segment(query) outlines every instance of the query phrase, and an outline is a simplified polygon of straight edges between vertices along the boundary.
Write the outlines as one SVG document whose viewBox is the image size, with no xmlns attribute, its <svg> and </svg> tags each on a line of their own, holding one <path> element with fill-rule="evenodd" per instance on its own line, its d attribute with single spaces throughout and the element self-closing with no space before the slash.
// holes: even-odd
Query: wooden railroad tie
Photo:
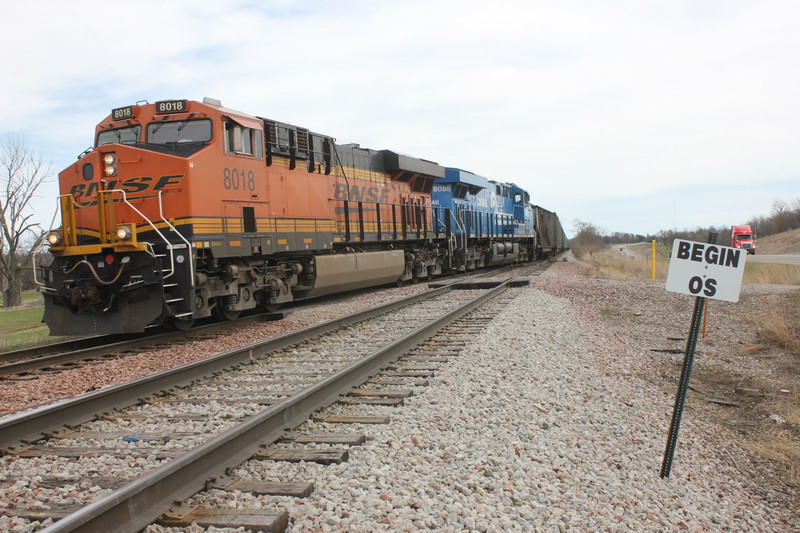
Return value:
<svg viewBox="0 0 800 533">
<path fill-rule="evenodd" d="M 404 398 L 367 397 L 347 397 L 345 398 L 340 398 L 338 401 L 339 404 L 348 405 L 374 405 L 395 407 L 404 405 Z"/>
<path fill-rule="evenodd" d="M 157 522 L 161 525 L 167 527 L 188 527 L 193 524 L 206 529 L 211 527 L 224 528 L 241 528 L 268 533 L 274 533 L 283 532 L 288 526 L 288 512 L 283 509 L 221 509 L 206 507 L 197 507 L 179 506 L 165 513 Z"/>
<path fill-rule="evenodd" d="M 188 450 L 163 450 L 152 448 L 136 447 L 138 448 L 127 448 L 121 447 L 117 448 L 63 447 L 36 447 L 32 446 L 23 448 L 14 448 L 7 451 L 7 454 L 22 458 L 51 457 L 74 458 L 107 456 L 120 457 L 145 457 L 154 456 L 156 460 L 171 459 L 175 458 L 186 453 Z"/>
<path fill-rule="evenodd" d="M 163 421 L 206 421 L 215 418 L 234 418 L 230 415 L 226 415 L 218 417 L 213 415 L 191 414 L 167 414 L 163 413 L 153 414 L 119 414 L 111 413 L 102 416 L 98 419 L 106 421 L 116 421 L 120 420 L 135 421 L 140 421 L 156 419 Z"/>
<path fill-rule="evenodd" d="M 122 439 L 126 437 L 146 442 L 156 441 L 165 442 L 170 440 L 183 438 L 193 436 L 199 434 L 196 432 L 160 432 L 154 433 L 142 432 L 138 432 L 134 430 L 109 432 L 97 431 L 64 430 L 48 436 L 49 438 L 62 439 L 66 438 L 73 439 L 88 439 L 93 440 L 116 439 Z"/>
<path fill-rule="evenodd" d="M 334 448 L 322 450 L 282 449 L 267 448 L 256 451 L 250 459 L 261 460 L 281 461 L 292 462 L 313 462 L 325 465 L 336 464 L 346 462 L 349 458 L 349 450 L 341 448 Z"/>
<path fill-rule="evenodd" d="M 364 424 L 387 424 L 391 421 L 389 416 L 373 415 L 327 415 L 323 416 L 313 416 L 312 420 L 316 422 L 329 423 Z"/>
<path fill-rule="evenodd" d="M 316 444 L 339 444 L 353 446 L 358 446 L 362 444 L 366 441 L 366 436 L 358 433 L 322 433 L 318 434 L 309 434 L 289 435 L 283 440 L 307 444 L 313 443 Z"/>
<path fill-rule="evenodd" d="M 404 369 L 396 369 L 398 370 L 384 372 L 383 375 L 391 377 L 399 377 L 422 378 L 428 378 L 436 376 L 434 371 L 415 370 Z"/>
<path fill-rule="evenodd" d="M 10 516 L 16 517 L 29 520 L 42 522 L 48 519 L 56 521 L 62 519 L 71 514 L 79 510 L 84 506 L 81 504 L 64 504 L 48 503 L 49 509 L 30 509 L 4 508 L 4 514 Z"/>
<path fill-rule="evenodd" d="M 244 396 L 239 398 L 215 398 L 211 397 L 207 398 L 189 398 L 173 397 L 151 398 L 144 400 L 147 404 L 179 404 L 202 405 L 213 401 L 225 405 L 247 404 L 270 405 L 277 403 L 282 400 L 276 398 L 254 397 L 248 397 Z"/>
<path fill-rule="evenodd" d="M 429 381 L 424 379 L 418 379 L 401 378 L 397 379 L 377 379 L 371 380 L 371 383 L 378 385 L 395 386 L 404 386 L 425 387 L 429 386 Z"/>
<path fill-rule="evenodd" d="M 29 478 L 15 477 L 7 477 L 0 482 L 0 485 L 6 485 L 11 486 L 20 481 L 24 481 L 32 487 L 53 489 L 73 484 L 76 485 L 116 489 L 132 480 L 122 477 L 80 477 L 76 479 L 54 476 L 37 476 L 37 480 L 33 481 Z"/>
<path fill-rule="evenodd" d="M 288 496 L 302 498 L 309 496 L 313 492 L 314 488 L 313 483 L 303 482 L 273 482 L 255 481 L 225 476 L 221 476 L 206 483 L 206 490 L 213 489 L 223 490 L 229 492 L 237 491 L 246 492 L 258 495 L 269 495 Z"/>
</svg>

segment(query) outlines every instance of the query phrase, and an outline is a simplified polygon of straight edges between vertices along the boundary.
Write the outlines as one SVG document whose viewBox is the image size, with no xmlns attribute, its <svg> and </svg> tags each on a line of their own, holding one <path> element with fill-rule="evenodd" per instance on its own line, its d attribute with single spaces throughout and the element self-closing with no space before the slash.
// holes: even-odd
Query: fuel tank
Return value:
<svg viewBox="0 0 800 533">
<path fill-rule="evenodd" d="M 388 251 L 326 255 L 315 256 L 316 281 L 310 293 L 303 295 L 307 297 L 317 296 L 395 282 L 403 274 L 405 267 L 405 253 L 401 250 Z"/>
</svg>

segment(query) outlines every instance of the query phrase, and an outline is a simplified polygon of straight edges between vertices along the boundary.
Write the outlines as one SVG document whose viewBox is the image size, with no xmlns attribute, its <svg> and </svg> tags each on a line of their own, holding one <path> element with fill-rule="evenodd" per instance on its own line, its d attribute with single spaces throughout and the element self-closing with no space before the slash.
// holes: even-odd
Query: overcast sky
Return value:
<svg viewBox="0 0 800 533">
<path fill-rule="evenodd" d="M 145 100 L 218 98 L 227 107 L 297 125 L 369 148 L 394 150 L 474 172 L 490 179 L 517 183 L 531 192 L 533 202 L 557 212 L 570 235 L 575 220 L 590 222 L 606 232 L 656 233 L 660 230 L 743 223 L 753 216 L 768 214 L 775 199 L 800 199 L 800 3 L 796 0 L 693 0 L 351 1 L 139 0 L 132 2 L 38 0 L 5 4 L 0 21 L 3 81 L 0 85 L 0 135 L 20 132 L 61 171 L 92 143 L 94 125 L 114 108 Z M 55 207 L 56 186 L 51 185 L 37 206 L 44 222 Z"/>
</svg>

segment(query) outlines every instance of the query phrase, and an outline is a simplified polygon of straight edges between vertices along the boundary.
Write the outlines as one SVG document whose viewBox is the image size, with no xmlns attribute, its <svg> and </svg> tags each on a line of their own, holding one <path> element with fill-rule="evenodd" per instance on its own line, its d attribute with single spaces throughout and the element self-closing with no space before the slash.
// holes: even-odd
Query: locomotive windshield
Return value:
<svg viewBox="0 0 800 533">
<path fill-rule="evenodd" d="M 141 132 L 141 126 L 139 125 L 123 127 L 100 132 L 97 138 L 97 146 L 108 144 L 124 144 L 133 145 L 138 142 Z"/>
<path fill-rule="evenodd" d="M 212 137 L 212 123 L 210 119 L 197 119 L 195 120 L 165 121 L 149 123 L 147 126 L 147 137 L 146 142 L 150 144 L 164 144 L 201 143 L 210 141 Z"/>
</svg>

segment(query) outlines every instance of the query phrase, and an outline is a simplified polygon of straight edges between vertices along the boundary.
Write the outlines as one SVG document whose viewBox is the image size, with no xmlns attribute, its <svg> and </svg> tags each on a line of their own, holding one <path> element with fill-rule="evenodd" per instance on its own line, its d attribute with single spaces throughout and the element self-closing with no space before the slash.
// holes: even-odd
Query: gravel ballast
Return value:
<svg viewBox="0 0 800 533">
<path fill-rule="evenodd" d="M 692 301 L 663 294 L 663 282 L 594 279 L 568 275 L 572 265 L 559 264 L 520 293 L 461 357 L 454 358 L 423 391 L 400 408 L 358 408 L 360 413 L 393 415 L 390 425 L 346 427 L 365 432 L 370 439 L 364 446 L 351 449 L 349 462 L 332 466 L 250 460 L 233 474 L 253 479 L 314 481 L 315 491 L 307 500 L 212 491 L 198 495 L 191 503 L 227 507 L 285 507 L 290 513 L 290 531 L 619 531 L 743 531 L 754 532 L 795 531 L 790 510 L 770 501 L 764 487 L 754 487 L 736 467 L 746 453 L 724 438 L 717 427 L 705 425 L 688 410 L 684 417 L 671 478 L 662 481 L 659 475 L 678 377 L 659 387 L 648 379 L 654 356 L 642 347 L 649 335 L 658 343 L 665 334 L 681 336 L 688 332 Z M 557 294 L 572 284 L 582 297 L 580 287 L 591 290 L 593 298 L 578 305 Z M 658 323 L 630 337 L 621 337 L 617 326 L 635 327 L 638 318 Z M 311 432 L 342 430 L 325 424 L 309 423 L 298 429 Z M 597 314 L 604 299 L 619 313 L 615 318 Z M 178 531 L 152 526 L 148 531 Z"/>
<path fill-rule="evenodd" d="M 351 448 L 349 462 L 329 466 L 307 463 L 248 461 L 230 474 L 247 479 L 314 482 L 315 492 L 305 499 L 213 490 L 197 494 L 189 503 L 218 507 L 288 509 L 291 532 L 382 531 L 683 532 L 780 532 L 800 530 L 796 508 L 791 508 L 785 495 L 743 473 L 741 466 L 752 464 L 752 455 L 737 445 L 725 429 L 702 416 L 702 407 L 690 398 L 684 416 L 670 480 L 659 476 L 679 373 L 681 353 L 655 352 L 654 348 L 684 348 L 679 339 L 688 334 L 693 298 L 664 292 L 663 281 L 601 279 L 575 275 L 578 265 L 558 262 L 522 290 L 460 356 L 454 358 L 400 408 L 334 405 L 325 412 L 391 415 L 390 424 L 339 426 L 310 421 L 297 429 L 306 432 L 363 432 L 369 439 L 364 445 Z M 709 335 L 699 346 L 696 365 L 732 365 L 742 372 L 769 372 L 762 363 L 731 358 L 729 331 L 748 331 L 744 316 L 788 288 L 746 286 L 740 304 L 711 303 Z M 198 527 L 180 529 L 149 526 L 148 532 L 203 531 Z M 0 516 L 0 529 L 31 530 L 21 524 L 16 528 Z M 776 388 L 796 386 L 776 382 Z"/>
</svg>

